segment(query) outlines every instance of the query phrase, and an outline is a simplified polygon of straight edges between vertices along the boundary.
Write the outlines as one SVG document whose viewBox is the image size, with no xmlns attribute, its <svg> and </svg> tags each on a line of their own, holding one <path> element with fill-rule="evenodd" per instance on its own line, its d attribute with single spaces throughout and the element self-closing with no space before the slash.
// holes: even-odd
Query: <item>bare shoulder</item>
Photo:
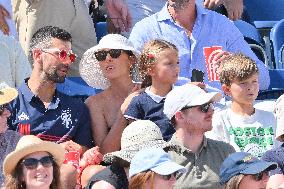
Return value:
<svg viewBox="0 0 284 189">
<path fill-rule="evenodd" d="M 107 95 L 105 91 L 104 91 L 100 93 L 89 97 L 86 99 L 85 103 L 90 110 L 95 109 L 100 109 L 104 107 L 105 102 L 107 98 Z"/>
</svg>

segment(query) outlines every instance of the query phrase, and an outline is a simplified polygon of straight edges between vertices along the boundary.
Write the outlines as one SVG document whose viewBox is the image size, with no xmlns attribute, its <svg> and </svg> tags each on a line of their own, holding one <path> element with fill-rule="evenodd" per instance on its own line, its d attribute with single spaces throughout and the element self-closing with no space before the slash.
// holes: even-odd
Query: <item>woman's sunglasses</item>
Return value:
<svg viewBox="0 0 284 189">
<path fill-rule="evenodd" d="M 2 104 L 4 105 L 0 105 L 0 117 L 4 112 L 6 108 L 7 110 L 8 105 L 9 104 Z"/>
<path fill-rule="evenodd" d="M 174 178 L 176 178 L 177 174 L 177 172 L 174 172 L 174 173 L 167 175 L 159 175 L 161 176 L 163 180 L 169 180 L 173 177 Z"/>
<path fill-rule="evenodd" d="M 62 49 L 62 50 L 54 48 L 55 49 L 42 49 L 43 52 L 48 53 L 52 55 L 55 55 L 52 53 L 56 53 L 57 57 L 61 60 L 60 61 L 64 62 L 67 60 L 67 56 L 69 58 L 71 62 L 75 62 L 76 58 L 77 58 L 76 54 L 75 54 L 70 50 L 68 53 L 67 51 Z"/>
<path fill-rule="evenodd" d="M 262 171 L 262 172 L 252 175 L 253 179 L 256 181 L 261 181 L 265 175 L 267 176 L 268 175 L 268 171 Z"/>
<path fill-rule="evenodd" d="M 186 106 L 181 109 L 181 111 L 184 110 L 189 109 L 195 107 L 199 107 L 200 111 L 204 113 L 207 113 L 211 107 L 213 110 L 213 103 L 211 102 L 208 103 L 206 103 L 202 105 L 194 106 Z"/>
<path fill-rule="evenodd" d="M 119 49 L 112 49 L 107 51 L 106 50 L 98 51 L 94 53 L 95 58 L 99 61 L 103 61 L 106 60 L 107 54 L 108 54 L 113 58 L 117 58 L 121 55 L 122 51 L 129 55 L 130 56 L 134 54 L 131 51 Z"/>
<path fill-rule="evenodd" d="M 23 160 L 22 163 L 26 168 L 32 170 L 32 169 L 36 169 L 38 165 L 38 163 L 41 163 L 43 167 L 46 167 L 47 168 L 52 166 L 54 162 L 53 157 L 49 156 L 45 156 L 40 159 L 30 158 L 28 158 Z"/>
</svg>

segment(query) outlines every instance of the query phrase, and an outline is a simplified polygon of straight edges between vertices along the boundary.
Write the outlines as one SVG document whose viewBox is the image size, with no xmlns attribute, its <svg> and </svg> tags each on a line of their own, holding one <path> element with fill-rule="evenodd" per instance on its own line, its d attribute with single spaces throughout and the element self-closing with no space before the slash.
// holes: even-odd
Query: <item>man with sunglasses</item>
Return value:
<svg viewBox="0 0 284 189">
<path fill-rule="evenodd" d="M 212 128 L 213 103 L 219 101 L 221 98 L 221 94 L 216 92 L 207 93 L 202 89 L 197 86 L 190 84 L 184 84 L 186 85 L 176 87 L 171 91 L 167 95 L 164 106 L 164 114 L 170 119 L 176 130 L 176 132 L 168 143 L 175 145 L 179 145 L 180 149 L 179 153 L 173 152 L 169 152 L 173 159 L 179 164 L 188 168 L 188 172 L 182 175 L 178 175 L 177 181 L 175 187 L 180 189 L 184 188 L 215 189 L 221 189 L 218 176 L 220 167 L 223 161 L 229 154 L 235 152 L 234 148 L 230 145 L 221 141 L 210 140 L 205 137 L 205 132 L 210 131 Z"/>
<path fill-rule="evenodd" d="M 29 59 L 33 62 L 33 68 L 31 76 L 25 80 L 19 88 L 19 96 L 11 104 L 13 112 L 9 120 L 10 129 L 17 131 L 24 135 L 35 135 L 44 140 L 60 143 L 64 148 L 67 154 L 75 151 L 79 154 L 86 151 L 89 148 L 93 147 L 90 125 L 90 118 L 88 110 L 85 104 L 79 100 L 66 95 L 56 90 L 56 83 L 63 83 L 72 63 L 76 60 L 76 56 L 71 49 L 71 35 L 66 31 L 57 27 L 47 26 L 38 30 L 31 39 Z M 74 167 L 66 165 L 66 169 L 62 171 L 65 188 L 75 188 L 71 185 L 77 180 L 72 180 L 76 175 L 76 168 L 79 166 L 74 164 Z M 96 157 L 97 149 L 89 149 L 87 155 L 82 156 L 85 161 L 91 163 L 99 161 Z"/>
</svg>

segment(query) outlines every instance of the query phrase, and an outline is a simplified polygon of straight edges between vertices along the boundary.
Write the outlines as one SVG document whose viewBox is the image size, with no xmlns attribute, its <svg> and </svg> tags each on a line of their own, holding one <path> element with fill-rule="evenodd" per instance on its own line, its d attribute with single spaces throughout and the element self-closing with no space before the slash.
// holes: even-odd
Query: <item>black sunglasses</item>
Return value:
<svg viewBox="0 0 284 189">
<path fill-rule="evenodd" d="M 126 53 L 127 55 L 131 56 L 133 55 L 132 51 L 119 49 L 112 49 L 108 51 L 106 51 L 104 50 L 95 52 L 94 54 L 95 58 L 99 61 L 104 61 L 106 58 L 108 53 L 112 58 L 117 58 L 121 55 L 122 51 Z"/>
<path fill-rule="evenodd" d="M 177 174 L 177 172 L 174 172 L 174 173 L 167 175 L 161 175 L 162 179 L 165 180 L 169 180 L 173 177 L 176 178 Z"/>
<path fill-rule="evenodd" d="M 206 103 L 202 105 L 194 106 L 186 106 L 181 109 L 181 111 L 184 110 L 189 109 L 195 107 L 199 107 L 201 112 L 206 113 L 208 112 L 211 107 L 213 110 L 213 103 L 211 102 L 208 103 Z"/>
<path fill-rule="evenodd" d="M 36 169 L 38 165 L 39 161 L 42 165 L 42 166 L 48 168 L 46 167 L 50 167 L 52 166 L 54 162 L 53 157 L 49 156 L 45 156 L 40 159 L 30 158 L 28 158 L 23 160 L 22 163 L 27 169 Z"/>
<path fill-rule="evenodd" d="M 268 175 L 268 171 L 262 171 L 262 172 L 252 175 L 253 179 L 256 181 L 261 181 L 265 175 Z"/>
<path fill-rule="evenodd" d="M 2 115 L 5 110 L 6 108 L 7 110 L 8 104 L 2 104 L 4 105 L 0 105 L 0 117 Z"/>
</svg>

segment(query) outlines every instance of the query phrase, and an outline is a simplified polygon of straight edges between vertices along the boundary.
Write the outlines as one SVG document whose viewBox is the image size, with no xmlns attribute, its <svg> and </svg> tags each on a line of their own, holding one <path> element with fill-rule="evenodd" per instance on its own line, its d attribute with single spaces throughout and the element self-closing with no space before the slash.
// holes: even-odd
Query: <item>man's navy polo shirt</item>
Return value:
<svg viewBox="0 0 284 189">
<path fill-rule="evenodd" d="M 44 140 L 60 143 L 71 140 L 83 146 L 89 147 L 93 146 L 90 124 L 90 117 L 89 112 L 85 104 L 79 100 L 56 91 L 54 96 L 47 109 L 45 108 L 43 102 L 36 96 L 32 92 L 27 85 L 28 78 L 18 89 L 19 96 L 11 102 L 12 115 L 9 119 L 9 126 L 11 130 L 17 131 L 24 135 L 35 135 Z"/>
<path fill-rule="evenodd" d="M 152 93 L 149 89 L 149 86 L 146 90 L 137 96 L 133 97 L 125 113 L 124 112 L 124 117 L 136 120 L 150 120 L 154 122 L 160 129 L 163 136 L 163 139 L 166 141 L 170 140 L 172 136 L 175 132 L 175 130 L 170 121 L 163 112 L 164 107 L 164 103 L 165 97 L 161 97 Z"/>
</svg>

